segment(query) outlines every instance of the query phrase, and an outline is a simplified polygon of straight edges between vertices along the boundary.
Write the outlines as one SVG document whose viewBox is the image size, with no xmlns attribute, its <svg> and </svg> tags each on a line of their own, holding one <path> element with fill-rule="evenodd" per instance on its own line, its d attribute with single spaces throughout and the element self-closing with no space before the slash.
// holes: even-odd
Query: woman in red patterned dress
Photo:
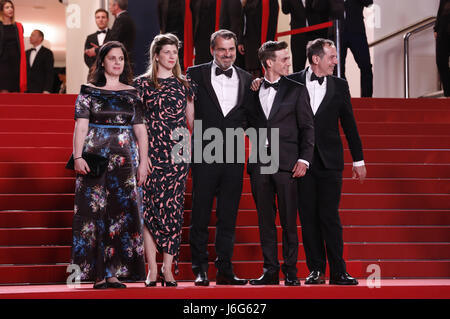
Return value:
<svg viewBox="0 0 450 319">
<path fill-rule="evenodd" d="M 163 34 L 155 37 L 150 48 L 150 65 L 148 71 L 136 79 L 134 85 L 138 90 L 143 101 L 147 130 L 149 137 L 149 159 L 152 170 L 144 186 L 144 244 L 149 270 L 145 283 L 147 287 L 156 285 L 158 273 L 156 259 L 156 251 L 163 252 L 163 264 L 159 273 L 162 285 L 173 286 L 177 285 L 172 273 L 172 263 L 175 257 L 175 274 L 178 270 L 178 256 L 180 247 L 184 208 L 184 195 L 189 166 L 186 158 L 187 154 L 177 154 L 173 157 L 172 152 L 178 143 L 189 143 L 189 134 L 187 123 L 192 130 L 194 115 L 193 100 L 194 92 L 191 84 L 181 73 L 178 57 L 179 40 L 174 34 Z M 178 132 L 184 134 L 181 141 L 174 136 Z M 180 155 L 186 159 L 180 161 Z"/>
</svg>

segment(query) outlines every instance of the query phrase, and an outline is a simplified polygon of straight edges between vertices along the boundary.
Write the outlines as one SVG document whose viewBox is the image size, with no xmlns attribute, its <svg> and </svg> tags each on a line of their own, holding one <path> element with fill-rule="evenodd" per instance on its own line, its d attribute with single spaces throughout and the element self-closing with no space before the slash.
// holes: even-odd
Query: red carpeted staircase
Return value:
<svg viewBox="0 0 450 319">
<path fill-rule="evenodd" d="M 366 268 L 372 264 L 379 264 L 382 278 L 449 278 L 450 272 L 450 104 L 447 100 L 425 99 L 352 99 L 364 149 L 369 177 L 364 184 L 351 180 L 351 159 L 348 150 L 345 155 L 347 161 L 341 206 L 341 218 L 344 226 L 345 256 L 350 274 L 359 278 L 366 278 L 373 272 Z M 64 168 L 72 150 L 74 95 L 2 94 L 0 98 L 0 284 L 31 283 L 64 283 L 69 274 L 66 270 L 70 259 L 74 180 L 73 174 Z M 246 176 L 239 214 L 234 255 L 235 272 L 241 277 L 257 277 L 262 271 L 262 259 L 256 213 L 250 191 L 248 176 Z M 191 200 L 191 187 L 189 182 L 186 198 L 186 208 L 179 280 L 193 280 L 190 268 L 190 252 L 188 242 Z M 303 249 L 300 245 L 299 274 L 302 279 L 308 274 Z M 210 255 L 213 262 L 215 256 L 213 243 L 215 218 L 213 214 L 210 231 Z M 215 268 L 210 266 L 210 278 L 215 278 Z"/>
</svg>

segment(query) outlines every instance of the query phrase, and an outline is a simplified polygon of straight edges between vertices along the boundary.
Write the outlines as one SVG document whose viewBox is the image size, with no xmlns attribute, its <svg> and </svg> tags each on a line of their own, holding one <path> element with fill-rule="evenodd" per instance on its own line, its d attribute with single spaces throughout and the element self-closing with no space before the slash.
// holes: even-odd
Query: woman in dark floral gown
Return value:
<svg viewBox="0 0 450 319">
<path fill-rule="evenodd" d="M 138 90 L 144 104 L 144 111 L 149 138 L 149 159 L 151 167 L 151 171 L 144 186 L 144 235 L 146 256 L 149 266 L 149 271 L 146 281 L 146 286 L 155 286 L 158 273 L 156 259 L 157 250 L 163 253 L 163 263 L 160 273 L 162 285 L 173 286 L 177 285 L 172 274 L 172 263 L 175 256 L 175 274 L 178 270 L 178 256 L 180 247 L 184 208 L 184 195 L 188 170 L 189 132 L 187 128 L 187 121 L 193 129 L 193 89 L 188 81 L 181 74 L 178 58 L 179 41 L 175 35 L 171 34 L 157 35 L 150 46 L 150 66 L 147 72 L 136 79 L 134 85 Z M 185 145 L 184 151 L 172 153 L 177 143 Z M 176 131 L 181 137 L 175 138 Z"/>
<path fill-rule="evenodd" d="M 81 280 L 96 281 L 94 289 L 127 287 L 119 281 L 119 277 L 131 280 L 143 280 L 145 275 L 144 253 L 142 231 L 142 202 L 140 187 L 146 179 L 148 170 L 148 140 L 145 126 L 143 122 L 142 104 L 136 90 L 127 84 L 131 82 L 131 73 L 126 51 L 121 43 L 112 41 L 102 46 L 97 57 L 95 69 L 92 73 L 88 85 L 83 85 L 75 105 L 75 124 L 73 154 L 75 162 L 75 169 L 78 174 L 76 180 L 73 228 L 72 263 L 80 268 Z M 98 177 L 89 176 L 90 168 L 82 156 L 82 152 L 94 153 L 109 159 L 107 169 Z"/>
</svg>

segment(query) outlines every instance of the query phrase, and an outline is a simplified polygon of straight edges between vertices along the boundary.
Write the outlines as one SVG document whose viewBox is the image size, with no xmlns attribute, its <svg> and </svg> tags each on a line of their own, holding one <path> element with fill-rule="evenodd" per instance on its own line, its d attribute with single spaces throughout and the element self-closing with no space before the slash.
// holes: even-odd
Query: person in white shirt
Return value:
<svg viewBox="0 0 450 319">
<path fill-rule="evenodd" d="M 52 51 L 42 45 L 44 38 L 43 32 L 39 30 L 34 30 L 30 36 L 30 43 L 32 44 L 33 48 L 26 50 L 27 70 L 27 93 L 51 93 L 53 86 L 54 74 L 53 70 L 54 66 L 54 59 Z"/>
<path fill-rule="evenodd" d="M 94 63 L 97 53 L 99 47 L 105 43 L 105 40 L 108 40 L 109 36 L 108 21 L 109 23 L 109 13 L 104 9 L 100 8 L 95 11 L 95 22 L 98 28 L 97 31 L 87 36 L 85 43 L 84 50 L 84 59 L 85 63 L 88 67 L 90 69 Z"/>
<path fill-rule="evenodd" d="M 338 211 L 342 186 L 342 174 L 344 167 L 343 148 L 339 128 L 339 122 L 342 127 L 350 149 L 353 160 L 353 179 L 358 179 L 362 184 L 367 173 L 363 157 L 362 143 L 357 128 L 352 108 L 348 84 L 346 80 L 333 76 L 333 72 L 337 61 L 337 52 L 333 41 L 319 38 L 308 43 L 307 54 L 310 66 L 303 71 L 289 75 L 291 79 L 305 84 L 309 94 L 311 107 L 314 117 L 315 140 L 314 159 L 305 177 L 299 180 L 299 212 L 302 228 L 302 233 L 307 265 L 311 273 L 306 279 L 305 284 L 323 284 L 327 258 L 330 268 L 330 284 L 345 285 L 357 285 L 358 281 L 347 273 L 346 266 L 343 256 L 343 233 Z"/>
<path fill-rule="evenodd" d="M 233 138 L 234 144 L 225 139 L 227 130 L 245 129 L 247 120 L 246 115 L 246 106 L 250 94 L 251 74 L 235 66 L 237 38 L 232 31 L 221 29 L 211 35 L 210 50 L 214 60 L 210 62 L 190 67 L 187 71 L 187 76 L 197 88 L 196 97 L 194 101 L 195 117 L 196 122 L 192 140 L 193 149 L 192 156 L 193 199 L 190 232 L 190 242 L 193 272 L 196 277 L 195 286 L 208 286 L 208 228 L 211 217 L 214 198 L 216 198 L 216 228 L 215 245 L 217 257 L 215 264 L 217 269 L 216 284 L 221 285 L 245 285 L 248 281 L 235 276 L 231 260 L 233 253 L 236 221 L 242 190 L 245 159 L 241 162 L 236 157 L 240 143 Z M 211 141 L 203 137 L 207 130 L 214 131 L 221 136 L 222 140 L 214 134 Z M 217 145 L 214 149 L 214 156 L 209 146 L 210 142 Z"/>
<path fill-rule="evenodd" d="M 296 286 L 300 285 L 297 275 L 298 242 L 297 227 L 297 213 L 298 189 L 297 180 L 305 175 L 314 153 L 314 133 L 312 113 L 309 104 L 308 92 L 304 86 L 285 77 L 289 73 L 290 59 L 287 42 L 268 41 L 261 46 L 257 54 L 265 71 L 265 77 L 259 91 L 253 93 L 248 109 L 248 116 L 249 126 L 258 131 L 258 142 L 252 144 L 250 157 L 258 154 L 256 163 L 248 162 L 247 169 L 250 176 L 252 191 L 258 215 L 259 230 L 262 250 L 264 259 L 264 272 L 261 278 L 250 280 L 250 285 L 278 285 L 280 265 L 278 259 L 276 220 L 276 197 L 278 204 L 278 208 L 282 230 L 282 247 L 284 263 L 281 267 L 285 277 L 284 285 L 289 286 Z M 278 161 L 278 166 L 276 170 L 269 172 L 262 170 L 267 167 L 260 150 L 265 147 L 272 161 Z"/>
</svg>

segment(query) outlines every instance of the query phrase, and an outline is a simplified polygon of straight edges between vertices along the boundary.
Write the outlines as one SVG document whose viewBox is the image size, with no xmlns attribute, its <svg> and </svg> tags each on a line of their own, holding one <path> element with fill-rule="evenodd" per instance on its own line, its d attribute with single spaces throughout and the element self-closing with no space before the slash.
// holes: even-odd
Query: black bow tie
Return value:
<svg viewBox="0 0 450 319">
<path fill-rule="evenodd" d="M 29 50 L 33 51 L 36 51 L 36 48 L 32 48 Z"/>
<path fill-rule="evenodd" d="M 222 74 L 223 74 L 229 78 L 231 78 L 232 77 L 233 69 L 231 68 L 225 71 L 218 67 L 217 67 L 215 72 L 216 76 L 218 76 Z"/>
<path fill-rule="evenodd" d="M 271 87 L 275 89 L 277 91 L 279 87 L 279 82 L 271 83 L 266 80 L 264 80 L 264 87 L 267 89 Z"/>
<path fill-rule="evenodd" d="M 100 30 L 96 32 L 96 34 L 105 33 L 105 35 L 107 31 L 105 30 Z"/>
<path fill-rule="evenodd" d="M 322 82 L 323 83 L 325 78 L 324 76 L 320 77 L 317 77 L 313 71 L 310 78 L 310 82 L 311 81 L 317 80 L 320 86 L 321 84 L 322 86 Z"/>
</svg>

